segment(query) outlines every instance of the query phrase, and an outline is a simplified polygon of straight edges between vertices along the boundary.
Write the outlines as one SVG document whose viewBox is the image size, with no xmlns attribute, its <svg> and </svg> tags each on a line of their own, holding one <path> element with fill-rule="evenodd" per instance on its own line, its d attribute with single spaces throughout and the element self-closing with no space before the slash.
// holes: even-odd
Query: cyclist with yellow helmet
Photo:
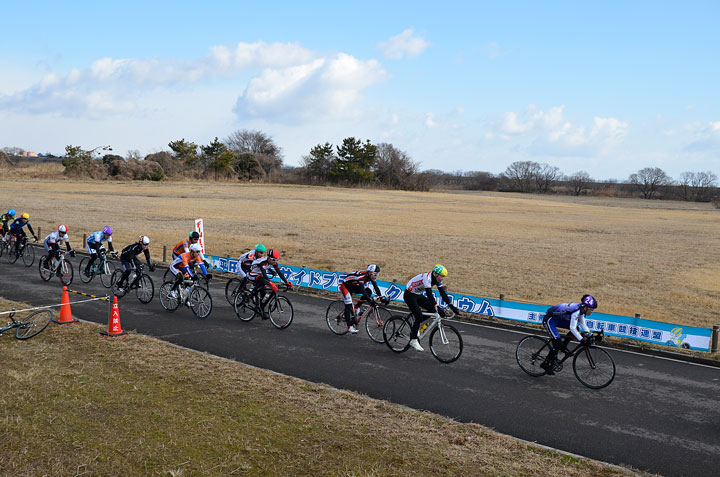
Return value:
<svg viewBox="0 0 720 477">
<path fill-rule="evenodd" d="M 412 325 L 410 346 L 419 351 L 424 351 L 417 338 L 419 328 L 422 322 L 429 318 L 423 315 L 421 308 L 432 313 L 438 312 L 443 318 L 445 314 L 442 308 L 438 307 L 434 296 L 432 292 L 432 287 L 436 286 L 442 298 L 456 315 L 460 312 L 453 304 L 446 292 L 443 282 L 448 273 L 446 268 L 440 264 L 436 264 L 431 272 L 418 274 L 410 280 L 406 286 L 403 298 L 415 318 Z"/>
<path fill-rule="evenodd" d="M 13 221 L 9 229 L 10 233 L 16 237 L 15 250 L 16 256 L 19 255 L 20 247 L 21 245 L 27 237 L 23 227 L 27 226 L 33 237 L 36 243 L 38 239 L 32 227 L 29 222 L 29 213 L 26 212 L 21 214 L 21 216 Z"/>
</svg>

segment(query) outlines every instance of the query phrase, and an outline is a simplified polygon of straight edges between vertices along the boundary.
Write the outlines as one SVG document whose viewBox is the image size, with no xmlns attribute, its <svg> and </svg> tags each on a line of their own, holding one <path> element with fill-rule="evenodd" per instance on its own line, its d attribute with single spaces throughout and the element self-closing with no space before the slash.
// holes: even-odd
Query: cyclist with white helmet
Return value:
<svg viewBox="0 0 720 477">
<path fill-rule="evenodd" d="M 64 242 L 67 250 L 73 258 L 75 256 L 75 252 L 71 247 L 68 234 L 68 227 L 62 224 L 58 226 L 57 231 L 55 231 L 46 236 L 43 242 L 44 247 L 47 252 L 46 262 L 42 266 L 47 269 L 50 269 L 51 258 L 59 258 L 60 243 Z"/>
<path fill-rule="evenodd" d="M 169 269 L 172 272 L 176 279 L 171 291 L 175 291 L 184 278 L 190 278 L 194 276 L 190 266 L 191 261 L 198 263 L 203 275 L 210 280 L 211 276 L 208 273 L 204 263 L 204 257 L 199 243 L 194 243 L 189 246 L 189 252 L 180 254 L 170 265 Z"/>
<path fill-rule="evenodd" d="M 431 272 L 418 274 L 410 280 L 406 286 L 403 298 L 415 318 L 412 325 L 410 346 L 419 351 L 424 351 L 417 338 L 418 332 L 421 322 L 429 318 L 422 314 L 421 307 L 432 313 L 438 313 L 444 318 L 445 314 L 442 308 L 438 307 L 434 296 L 432 292 L 432 286 L 436 286 L 442 298 L 456 315 L 460 312 L 453 304 L 446 292 L 443 282 L 448 273 L 446 268 L 440 264 L 436 264 Z"/>
<path fill-rule="evenodd" d="M 345 305 L 344 314 L 345 319 L 348 326 L 348 332 L 354 334 L 358 332 L 355 321 L 356 317 L 353 309 L 352 298 L 351 294 L 358 294 L 363 295 L 357 303 L 357 308 L 359 308 L 364 300 L 371 301 L 372 293 L 366 285 L 371 282 L 375 292 L 379 297 L 384 298 L 377 284 L 376 280 L 380 271 L 380 267 L 375 264 L 371 264 L 364 270 L 359 270 L 345 276 L 345 277 L 339 286 L 339 290 L 343 296 L 343 300 Z"/>
<path fill-rule="evenodd" d="M 9 225 L 15 218 L 15 209 L 10 208 L 7 213 L 0 216 L 0 235 L 2 238 L 2 242 L 6 241 L 5 236 L 9 230 Z"/>
<path fill-rule="evenodd" d="M 581 299 L 580 303 L 562 303 L 549 308 L 546 313 L 543 320 L 543 326 L 545 330 L 551 338 L 551 350 L 546 359 L 540 366 L 550 375 L 554 375 L 553 362 L 560 350 L 565 350 L 567 345 L 573 336 L 581 342 L 590 336 L 591 332 L 585 321 L 585 317 L 590 315 L 597 307 L 597 301 L 593 296 L 586 294 Z M 564 341 L 556 328 L 562 328 L 569 329 Z"/>
<path fill-rule="evenodd" d="M 155 269 L 155 265 L 151 262 L 149 250 L 148 248 L 150 241 L 149 237 L 144 235 L 139 236 L 137 241 L 123 248 L 120 255 L 121 262 L 123 269 L 123 273 L 118 283 L 118 288 L 124 288 L 126 281 L 133 270 L 137 270 L 141 264 L 137 257 L 141 253 L 143 253 L 150 271 L 153 272 Z"/>
<path fill-rule="evenodd" d="M 107 241 L 108 245 L 108 251 L 113 252 L 114 250 L 112 242 L 112 236 L 113 232 L 112 228 L 108 226 L 104 226 L 102 230 L 93 233 L 86 239 L 86 244 L 90 257 L 85 269 L 84 272 L 86 276 L 90 276 L 90 271 L 93 264 L 100 254 L 105 254 L 105 249 L 102 242 Z"/>
<path fill-rule="evenodd" d="M 265 286 L 268 285 L 275 292 L 279 291 L 277 285 L 271 281 L 268 272 L 272 267 L 274 270 L 274 274 L 278 275 L 281 279 L 288 287 L 292 288 L 292 283 L 286 279 L 278 264 L 278 260 L 280 255 L 279 251 L 270 248 L 265 256 L 258 258 L 252 262 L 250 270 L 247 275 L 249 280 L 256 283 L 251 296 L 255 299 L 259 291 L 261 301 L 265 295 Z M 267 319 L 264 313 L 262 319 Z"/>
<path fill-rule="evenodd" d="M 11 224 L 9 228 L 9 232 L 16 237 L 15 252 L 16 256 L 19 255 L 21 243 L 24 241 L 22 240 L 28 237 L 24 231 L 24 227 L 27 226 L 33 237 L 36 242 L 38 239 L 29 221 L 29 213 L 26 212 L 21 214 L 19 218 L 15 219 Z"/>
</svg>

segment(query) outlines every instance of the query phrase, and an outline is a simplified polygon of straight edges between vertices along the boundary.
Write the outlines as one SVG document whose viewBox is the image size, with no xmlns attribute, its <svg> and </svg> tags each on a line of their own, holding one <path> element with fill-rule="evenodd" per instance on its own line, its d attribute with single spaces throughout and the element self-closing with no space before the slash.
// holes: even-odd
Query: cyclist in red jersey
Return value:
<svg viewBox="0 0 720 477">
<path fill-rule="evenodd" d="M 372 283 L 374 289 L 377 295 L 385 300 L 376 282 L 377 277 L 380 271 L 380 266 L 371 263 L 366 270 L 359 270 L 349 274 L 345 277 L 339 287 L 345 305 L 344 314 L 345 319 L 348 326 L 348 332 L 354 334 L 358 332 L 356 326 L 356 314 L 353 309 L 351 293 L 363 295 L 357 304 L 357 308 L 359 309 L 364 299 L 370 301 L 372 294 L 366 286 L 368 282 Z"/>
</svg>

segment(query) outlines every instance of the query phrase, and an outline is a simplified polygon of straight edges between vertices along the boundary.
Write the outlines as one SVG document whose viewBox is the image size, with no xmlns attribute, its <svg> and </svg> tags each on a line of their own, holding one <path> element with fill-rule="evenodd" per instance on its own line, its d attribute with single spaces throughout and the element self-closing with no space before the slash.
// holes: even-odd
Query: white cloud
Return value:
<svg viewBox="0 0 720 477">
<path fill-rule="evenodd" d="M 429 112 L 425 114 L 425 119 L 424 123 L 427 128 L 437 128 L 440 124 L 436 122 L 434 113 Z"/>
<path fill-rule="evenodd" d="M 414 57 L 419 55 L 425 51 L 430 44 L 424 38 L 413 36 L 414 31 L 413 27 L 408 29 L 384 42 L 379 43 L 378 47 L 386 58 L 393 59 L 401 59 L 404 57 Z"/>
<path fill-rule="evenodd" d="M 711 150 L 720 149 L 720 120 L 708 123 L 694 123 L 686 126 L 686 130 L 691 134 L 683 148 L 683 152 L 702 152 Z"/>
</svg>

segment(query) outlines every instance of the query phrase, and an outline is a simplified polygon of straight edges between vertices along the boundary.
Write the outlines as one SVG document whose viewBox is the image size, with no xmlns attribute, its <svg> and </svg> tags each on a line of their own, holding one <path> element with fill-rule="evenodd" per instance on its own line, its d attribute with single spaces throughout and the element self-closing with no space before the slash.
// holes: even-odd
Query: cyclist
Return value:
<svg viewBox="0 0 720 477">
<path fill-rule="evenodd" d="M 208 274 L 204 262 L 204 257 L 202 253 L 200 244 L 194 243 L 189 246 L 189 252 L 180 254 L 171 264 L 169 268 L 175 277 L 176 279 L 171 289 L 171 293 L 175 291 L 184 278 L 192 278 L 194 275 L 189 265 L 191 261 L 198 263 L 203 274 L 207 279 L 212 277 Z"/>
<path fill-rule="evenodd" d="M 87 248 L 90 255 L 90 257 L 84 272 L 86 276 L 90 276 L 90 272 L 92 265 L 101 253 L 104 254 L 105 250 L 104 246 L 102 242 L 107 240 L 109 252 L 113 252 L 114 250 L 112 242 L 112 236 L 113 232 L 112 228 L 106 225 L 102 230 L 95 232 L 88 237 L 86 241 Z"/>
<path fill-rule="evenodd" d="M 559 351 L 561 350 L 565 351 L 567 345 L 573 336 L 580 342 L 592 335 L 585 321 L 585 317 L 590 315 L 597 307 L 597 301 L 593 296 L 586 294 L 581 299 L 580 303 L 564 303 L 553 306 L 548 309 L 543 320 L 543 326 L 545 330 L 551 338 L 551 350 L 545 360 L 541 365 L 548 375 L 554 375 L 553 362 L 556 358 Z M 570 329 L 564 340 L 560 337 L 557 327 Z M 578 330 L 578 325 L 581 330 L 583 331 Z"/>
<path fill-rule="evenodd" d="M 430 312 L 435 313 L 439 313 L 443 318 L 445 315 L 443 309 L 438 307 L 434 296 L 432 292 L 432 285 L 436 286 L 442 298 L 456 315 L 460 312 L 453 304 L 446 292 L 443 282 L 448 273 L 446 268 L 440 264 L 436 264 L 431 272 L 418 274 L 410 280 L 406 286 L 403 298 L 415 318 L 412 325 L 410 346 L 419 351 L 424 351 L 417 338 L 418 332 L 421 322 L 429 318 L 422 314 L 421 307 Z"/>
<path fill-rule="evenodd" d="M 45 237 L 43 244 L 47 252 L 46 260 L 42 266 L 47 269 L 51 269 L 52 258 L 59 258 L 60 243 L 64 242 L 67 250 L 73 258 L 75 256 L 75 252 L 71 247 L 69 239 L 67 226 L 60 224 L 57 230 Z"/>
<path fill-rule="evenodd" d="M 244 288 L 248 279 L 247 275 L 250 271 L 252 263 L 256 260 L 265 256 L 266 248 L 263 244 L 256 244 L 253 249 L 241 255 L 238 259 L 240 266 L 238 273 L 241 277 L 240 289 Z"/>
<path fill-rule="evenodd" d="M 118 288 L 124 288 L 126 280 L 127 280 L 132 270 L 136 270 L 141 265 L 137 257 L 140 253 L 144 253 L 146 261 L 151 272 L 155 271 L 155 265 L 151 262 L 148 248 L 150 241 L 149 237 L 142 235 L 138 237 L 138 241 L 131 244 L 122 249 L 120 256 L 121 262 L 123 269 L 123 273 L 118 283 Z"/>
<path fill-rule="evenodd" d="M 6 241 L 5 235 L 9 232 L 9 225 L 15 218 L 15 209 L 10 208 L 7 213 L 3 214 L 0 218 L 0 234 L 2 242 Z"/>
<path fill-rule="evenodd" d="M 289 288 L 292 288 L 292 283 L 287 280 L 278 265 L 279 251 L 273 249 L 267 250 L 267 255 L 257 259 L 252 262 L 250 270 L 247 275 L 249 280 L 256 283 L 252 293 L 252 299 L 256 300 L 259 291 L 261 303 L 265 295 L 265 285 L 269 285 L 273 292 L 277 292 L 278 288 L 276 284 L 271 281 L 268 275 L 268 270 L 272 267 L 274 271 Z M 264 311 L 261 319 L 269 319 Z"/>
<path fill-rule="evenodd" d="M 172 253 L 172 260 L 176 259 L 180 255 L 184 253 L 188 253 L 190 245 L 194 244 L 199 242 L 200 237 L 198 231 L 190 231 L 188 238 L 181 241 L 173 248 Z"/>
<path fill-rule="evenodd" d="M 372 293 L 365 285 L 370 282 L 378 296 L 384 299 L 376 281 L 380 271 L 380 266 L 371 263 L 365 270 L 359 270 L 349 274 L 345 277 L 339 287 L 345 306 L 344 311 L 344 315 L 348 328 L 349 333 L 354 334 L 358 332 L 355 313 L 353 309 L 351 293 L 363 295 L 357 303 L 357 309 L 359 309 L 364 300 L 371 301 Z"/>
<path fill-rule="evenodd" d="M 27 226 L 33 237 L 36 242 L 38 239 L 29 221 L 29 213 L 26 212 L 21 214 L 21 216 L 13 221 L 10 226 L 9 230 L 11 235 L 14 235 L 16 238 L 15 251 L 16 256 L 19 256 L 20 249 L 21 243 L 28 237 L 23 229 Z"/>
</svg>

